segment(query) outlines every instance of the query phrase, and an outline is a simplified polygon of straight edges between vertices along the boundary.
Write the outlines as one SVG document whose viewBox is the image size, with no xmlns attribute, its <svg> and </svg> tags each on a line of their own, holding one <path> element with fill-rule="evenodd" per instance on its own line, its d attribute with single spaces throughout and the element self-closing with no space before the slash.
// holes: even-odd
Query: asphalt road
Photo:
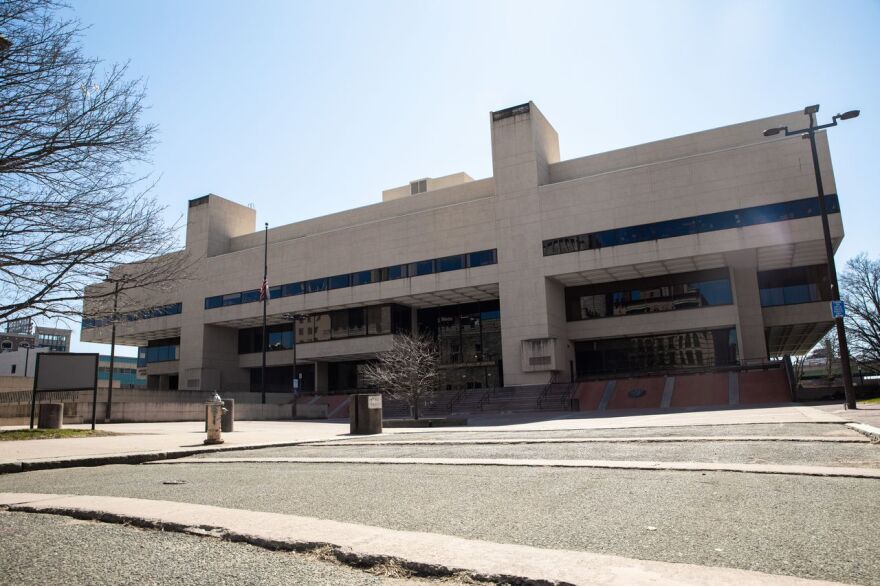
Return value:
<svg viewBox="0 0 880 586">
<path fill-rule="evenodd" d="M 81 521 L 52 515 L 0 512 L 0 584 L 23 586 L 53 584 L 95 585 L 148 584 L 203 585 L 326 585 L 330 586 L 403 585 L 414 581 L 385 578 L 305 555 L 271 551 L 245 544 L 226 542 L 215 538 L 139 529 L 120 525 Z"/>
<path fill-rule="evenodd" d="M 224 452 L 220 454 L 202 454 L 197 458 L 326 457 L 431 458 L 502 458 L 525 459 L 570 459 L 683 462 L 687 461 L 759 464 L 807 464 L 819 466 L 850 466 L 880 468 L 880 447 L 869 443 L 849 444 L 794 442 L 738 442 L 605 443 L 567 444 L 551 443 L 547 444 L 427 445 L 347 446 L 343 445 L 301 446 Z"/>
<path fill-rule="evenodd" d="M 407 465 L 265 464 L 244 463 L 119 466 L 40 471 L 0 476 L 0 491 L 45 492 L 122 496 L 181 501 L 326 518 L 406 530 L 426 531 L 492 541 L 616 554 L 636 558 L 723 566 L 880 586 L 875 557 L 880 545 L 876 529 L 880 513 L 877 480 L 733 473 L 430 466 Z M 165 480 L 185 480 L 186 484 L 166 485 Z"/>
<path fill-rule="evenodd" d="M 453 439 L 555 437 L 561 438 L 572 437 L 635 437 L 656 436 L 660 437 L 701 436 L 821 436 L 844 437 L 865 437 L 840 423 L 770 423 L 765 424 L 710 425 L 645 427 L 594 429 L 568 429 L 516 431 L 488 431 L 434 430 L 413 428 L 405 433 L 385 434 L 381 436 L 381 441 L 410 441 L 414 439 Z M 362 441 L 372 439 L 378 436 L 357 436 L 345 441 Z"/>
</svg>

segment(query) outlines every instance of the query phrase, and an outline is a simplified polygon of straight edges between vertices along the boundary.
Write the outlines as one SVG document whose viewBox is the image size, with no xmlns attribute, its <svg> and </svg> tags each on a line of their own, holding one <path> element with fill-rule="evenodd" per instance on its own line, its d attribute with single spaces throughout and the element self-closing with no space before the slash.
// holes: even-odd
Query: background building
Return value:
<svg viewBox="0 0 880 586">
<path fill-rule="evenodd" d="M 660 376 L 663 405 L 668 405 L 673 377 L 779 366 L 769 360 L 810 349 L 831 326 L 827 271 L 809 145 L 798 137 L 763 137 L 764 128 L 805 123 L 801 111 L 575 159 L 560 160 L 557 133 L 534 104 L 529 103 L 490 114 L 494 177 L 474 181 L 466 173 L 418 180 L 383 193 L 383 202 L 268 230 L 268 390 L 290 391 L 293 373 L 293 324 L 283 315 L 292 311 L 309 316 L 296 324 L 297 359 L 303 390 L 321 393 L 347 392 L 362 386 L 361 365 L 389 347 L 391 333 L 424 330 L 437 337 L 442 356 L 441 388 L 529 387 L 553 381 L 588 381 Z M 262 307 L 258 288 L 262 279 L 264 232 L 256 230 L 254 210 L 212 194 L 189 201 L 185 251 L 196 268 L 173 288 L 136 292 L 127 301 L 130 318 L 117 323 L 117 343 L 139 345 L 139 365 L 146 369 L 148 388 L 237 391 L 261 389 Z M 844 237 L 826 135 L 820 132 L 818 142 L 834 246 Z M 82 340 L 109 343 L 110 325 L 90 317 L 91 303 L 85 302 Z M 780 396 L 763 383 L 752 385 L 770 400 Z M 745 377 L 723 383 L 734 398 Z M 101 283 L 90 290 L 96 292 L 113 285 Z"/>
</svg>

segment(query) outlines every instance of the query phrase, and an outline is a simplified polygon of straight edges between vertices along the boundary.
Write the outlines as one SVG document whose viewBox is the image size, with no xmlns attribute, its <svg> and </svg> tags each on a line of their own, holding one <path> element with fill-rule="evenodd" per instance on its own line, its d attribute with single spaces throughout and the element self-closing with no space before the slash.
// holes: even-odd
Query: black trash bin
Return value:
<svg viewBox="0 0 880 586">
<path fill-rule="evenodd" d="M 351 397 L 349 410 L 350 414 L 350 434 L 378 434 L 382 433 L 382 394 L 356 394 Z"/>
</svg>

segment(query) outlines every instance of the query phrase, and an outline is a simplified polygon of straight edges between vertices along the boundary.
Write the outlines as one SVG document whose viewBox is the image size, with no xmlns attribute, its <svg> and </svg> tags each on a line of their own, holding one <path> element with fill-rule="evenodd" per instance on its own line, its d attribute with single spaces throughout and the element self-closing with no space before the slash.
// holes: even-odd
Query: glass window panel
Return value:
<svg viewBox="0 0 880 586">
<path fill-rule="evenodd" d="M 351 282 L 352 286 L 355 286 L 377 282 L 381 280 L 381 271 L 377 269 L 372 270 L 362 271 L 351 274 Z"/>
<path fill-rule="evenodd" d="M 221 302 L 223 301 L 222 296 L 216 296 L 212 297 L 205 298 L 205 309 L 211 309 L 221 307 L 223 303 Z"/>
<path fill-rule="evenodd" d="M 334 276 L 329 278 L 329 289 L 337 289 L 350 287 L 351 284 L 350 275 L 348 274 Z"/>
<path fill-rule="evenodd" d="M 303 282 L 296 282 L 282 285 L 282 297 L 295 296 L 303 294 Z"/>
<path fill-rule="evenodd" d="M 249 290 L 241 293 L 241 303 L 248 303 L 260 301 L 260 290 Z"/>
<path fill-rule="evenodd" d="M 496 252 L 495 249 L 470 253 L 468 256 L 468 266 L 472 267 L 476 267 L 496 264 Z"/>
<path fill-rule="evenodd" d="M 315 341 L 321 341 L 330 340 L 332 337 L 332 330 L 331 315 L 328 313 L 318 314 L 314 319 L 315 335 Z"/>
<path fill-rule="evenodd" d="M 305 282 L 306 288 L 306 293 L 313 293 L 323 291 L 327 289 L 327 278 L 318 278 L 320 279 L 315 279 Z"/>
<path fill-rule="evenodd" d="M 230 294 L 222 295 L 222 305 L 224 306 L 237 305 L 241 303 L 241 293 L 234 293 Z"/>
<path fill-rule="evenodd" d="M 408 270 L 408 265 L 395 265 L 383 269 L 383 280 L 395 280 L 405 278 L 409 275 Z"/>
<path fill-rule="evenodd" d="M 434 273 L 434 260 L 427 260 L 413 263 L 410 263 L 408 270 L 408 277 L 426 275 Z"/>
<path fill-rule="evenodd" d="M 349 330 L 348 335 L 352 337 L 367 335 L 366 308 L 353 308 L 348 310 L 348 326 Z"/>
<path fill-rule="evenodd" d="M 283 289 L 282 291 L 282 286 L 275 286 L 269 288 L 269 298 L 274 299 L 282 297 Z"/>
<path fill-rule="evenodd" d="M 391 333 L 391 307 L 388 305 L 369 307 L 367 311 L 368 331 L 368 335 L 382 335 Z"/>
<path fill-rule="evenodd" d="M 456 255 L 454 256 L 444 257 L 436 260 L 436 268 L 437 272 L 444 272 L 458 270 L 465 268 L 465 255 Z"/>
<path fill-rule="evenodd" d="M 341 339 L 349 337 L 348 320 L 348 310 L 338 310 L 330 313 L 331 323 L 331 334 L 333 339 Z"/>
</svg>

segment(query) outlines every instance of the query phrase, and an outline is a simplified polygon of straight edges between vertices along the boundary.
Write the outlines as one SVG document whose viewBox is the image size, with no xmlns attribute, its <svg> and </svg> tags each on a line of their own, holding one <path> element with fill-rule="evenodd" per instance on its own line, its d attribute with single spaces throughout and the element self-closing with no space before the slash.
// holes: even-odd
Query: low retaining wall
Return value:
<svg viewBox="0 0 880 586">
<path fill-rule="evenodd" d="M 205 403 L 157 402 L 118 402 L 114 400 L 112 411 L 112 421 L 117 423 L 150 422 L 199 421 L 205 420 Z M 294 414 L 294 407 L 293 403 L 283 404 L 235 403 L 236 420 L 290 420 Z M 30 404 L 13 404 L 0 406 L 0 425 L 25 425 L 29 423 Z M 64 403 L 64 424 L 90 423 L 92 414 L 92 402 Z M 96 421 L 101 422 L 105 420 L 106 402 L 99 401 L 96 406 Z"/>
</svg>

